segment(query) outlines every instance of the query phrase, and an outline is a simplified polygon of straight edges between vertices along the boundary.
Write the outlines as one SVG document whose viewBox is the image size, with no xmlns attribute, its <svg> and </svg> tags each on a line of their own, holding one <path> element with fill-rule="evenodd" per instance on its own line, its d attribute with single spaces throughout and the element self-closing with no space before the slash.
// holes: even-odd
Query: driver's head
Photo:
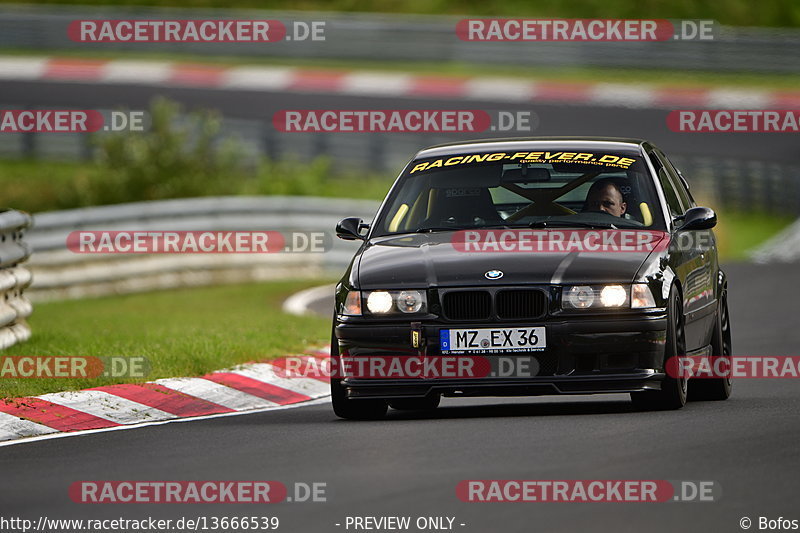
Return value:
<svg viewBox="0 0 800 533">
<path fill-rule="evenodd" d="M 625 202 L 620 188 L 615 182 L 608 180 L 600 180 L 592 184 L 587 195 L 584 207 L 584 211 L 601 211 L 621 218 L 626 213 L 627 205 Z"/>
</svg>

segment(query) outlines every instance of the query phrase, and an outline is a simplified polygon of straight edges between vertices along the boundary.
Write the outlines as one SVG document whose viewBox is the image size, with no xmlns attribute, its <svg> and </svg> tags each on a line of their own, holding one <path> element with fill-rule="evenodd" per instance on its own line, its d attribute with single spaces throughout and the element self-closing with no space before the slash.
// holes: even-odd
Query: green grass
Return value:
<svg viewBox="0 0 800 533">
<path fill-rule="evenodd" d="M 718 237 L 720 256 L 723 261 L 737 261 L 749 259 L 749 252 L 796 220 L 797 217 L 776 215 L 765 213 L 743 213 L 722 211 L 718 212 L 719 222 L 715 232 Z"/>
<path fill-rule="evenodd" d="M 0 160 L 0 184 L 2 184 L 2 207 L 11 207 L 31 212 L 77 207 L 86 204 L 80 198 L 95 170 L 92 165 L 81 163 L 39 160 Z"/>
<path fill-rule="evenodd" d="M 249 8 L 258 9 L 405 13 L 523 17 L 606 18 L 668 18 L 715 19 L 724 24 L 739 25 L 800 26 L 800 6 L 791 0 L 764 0 L 757 2 L 738 0 L 697 1 L 689 0 L 649 0 L 634 2 L 623 0 L 574 0 L 570 2 L 559 0 L 498 0 L 491 2 L 476 0 L 241 0 L 233 4 L 223 0 L 106 0 L 47 0 L 53 4 L 152 6 L 192 8 Z M 17 0 L 3 0 L 11 3 Z"/>
<path fill-rule="evenodd" d="M 356 70 L 399 72 L 426 75 L 446 75 L 472 77 L 496 76 L 536 81 L 599 83 L 633 83 L 663 85 L 685 88 L 711 88 L 726 86 L 743 88 L 796 90 L 800 83 L 800 74 L 757 73 L 744 70 L 740 72 L 716 72 L 687 70 L 602 68 L 598 67 L 571 68 L 518 66 L 498 64 L 481 64 L 457 62 L 417 61 L 384 61 L 293 58 L 262 56 L 229 56 L 181 54 L 181 53 L 79 50 L 36 50 L 0 49 L 0 55 L 42 56 L 110 60 L 115 59 L 173 61 L 228 66 L 252 65 L 261 66 L 290 66 L 309 69 Z"/>
<path fill-rule="evenodd" d="M 333 175 L 324 159 L 310 163 L 289 162 L 265 163 L 249 174 L 229 174 L 213 181 L 213 186 L 206 187 L 198 181 L 197 186 L 188 193 L 175 195 L 165 192 L 156 196 L 135 196 L 120 188 L 110 187 L 108 175 L 97 164 L 80 162 L 59 162 L 36 160 L 0 160 L 0 185 L 2 189 L 1 207 L 10 207 L 34 213 L 44 211 L 146 200 L 193 196 L 237 195 L 285 195 L 339 197 L 380 200 L 387 193 L 395 177 L 391 172 L 383 176 L 352 173 Z"/>
<path fill-rule="evenodd" d="M 281 312 L 282 301 L 292 293 L 307 287 L 319 285 L 321 281 L 287 281 L 176 290 L 75 301 L 37 303 L 30 324 L 34 333 L 30 341 L 2 352 L 2 356 L 142 356 L 148 359 L 152 371 L 144 381 L 167 377 L 196 376 L 237 364 L 299 352 L 313 345 L 321 346 L 329 342 L 330 320 L 311 316 L 291 316 Z M 128 381 L 123 379 L 11 379 L 0 379 L 0 398 L 20 397 L 65 390 L 75 390 Z"/>
</svg>

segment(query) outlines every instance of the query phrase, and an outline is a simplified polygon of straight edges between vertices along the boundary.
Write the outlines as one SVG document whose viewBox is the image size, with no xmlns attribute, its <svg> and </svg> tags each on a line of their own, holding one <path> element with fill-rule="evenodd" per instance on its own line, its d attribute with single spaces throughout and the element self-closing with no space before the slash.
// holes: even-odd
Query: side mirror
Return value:
<svg viewBox="0 0 800 533">
<path fill-rule="evenodd" d="M 364 236 L 360 234 L 361 229 L 370 227 L 368 224 L 364 224 L 361 218 L 355 217 L 348 217 L 338 222 L 336 226 L 336 236 L 344 240 L 364 240 Z"/>
<path fill-rule="evenodd" d="M 705 207 L 693 207 L 686 211 L 682 218 L 683 224 L 678 229 L 678 231 L 682 231 L 705 230 L 713 228 L 717 223 L 717 217 L 715 213 L 712 209 Z"/>
</svg>

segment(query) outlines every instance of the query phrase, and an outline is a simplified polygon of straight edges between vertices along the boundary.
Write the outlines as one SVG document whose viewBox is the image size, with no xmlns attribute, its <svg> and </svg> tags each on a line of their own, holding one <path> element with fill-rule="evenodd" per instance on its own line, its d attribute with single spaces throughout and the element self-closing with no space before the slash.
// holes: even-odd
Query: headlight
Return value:
<svg viewBox="0 0 800 533">
<path fill-rule="evenodd" d="M 571 286 L 562 288 L 562 309 L 581 309 L 620 308 L 627 307 L 629 300 L 629 291 L 628 287 L 620 285 L 592 286 L 583 285 L 579 286 Z"/>
<path fill-rule="evenodd" d="M 566 298 L 563 299 L 570 306 L 578 309 L 591 307 L 595 301 L 594 288 L 587 286 L 572 286 L 566 293 Z"/>
<path fill-rule="evenodd" d="M 420 311 L 424 303 L 424 295 L 419 291 L 414 290 L 412 291 L 403 291 L 398 294 L 397 299 L 397 308 L 404 313 L 416 313 Z"/>
<path fill-rule="evenodd" d="M 604 307 L 620 307 L 624 305 L 627 300 L 627 290 L 623 287 L 619 285 L 610 285 L 603 288 L 601 292 L 601 302 Z"/>
<path fill-rule="evenodd" d="M 390 312 L 393 306 L 393 299 L 390 293 L 383 291 L 376 291 L 369 293 L 367 300 L 367 307 L 371 313 L 384 314 Z"/>
<path fill-rule="evenodd" d="M 419 290 L 404 290 L 402 291 L 372 291 L 367 293 L 367 299 L 366 306 L 370 313 L 384 315 L 394 313 L 410 314 L 427 312 L 427 305 L 426 292 Z"/>
<path fill-rule="evenodd" d="M 647 284 L 643 283 L 636 283 L 632 285 L 631 296 L 631 308 L 654 308 L 656 305 L 652 292 Z"/>
</svg>

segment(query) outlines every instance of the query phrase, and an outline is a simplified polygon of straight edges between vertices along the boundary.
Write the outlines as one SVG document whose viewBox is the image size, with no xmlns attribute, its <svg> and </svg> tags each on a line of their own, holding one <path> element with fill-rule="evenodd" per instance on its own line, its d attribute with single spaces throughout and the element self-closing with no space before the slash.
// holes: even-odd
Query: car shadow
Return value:
<svg viewBox="0 0 800 533">
<path fill-rule="evenodd" d="M 479 405 L 446 405 L 430 411 L 402 411 L 390 409 L 386 420 L 439 419 L 476 418 L 565 416 L 616 414 L 638 412 L 629 401 L 621 400 L 609 401 L 552 402 L 544 403 L 507 403 Z"/>
</svg>

